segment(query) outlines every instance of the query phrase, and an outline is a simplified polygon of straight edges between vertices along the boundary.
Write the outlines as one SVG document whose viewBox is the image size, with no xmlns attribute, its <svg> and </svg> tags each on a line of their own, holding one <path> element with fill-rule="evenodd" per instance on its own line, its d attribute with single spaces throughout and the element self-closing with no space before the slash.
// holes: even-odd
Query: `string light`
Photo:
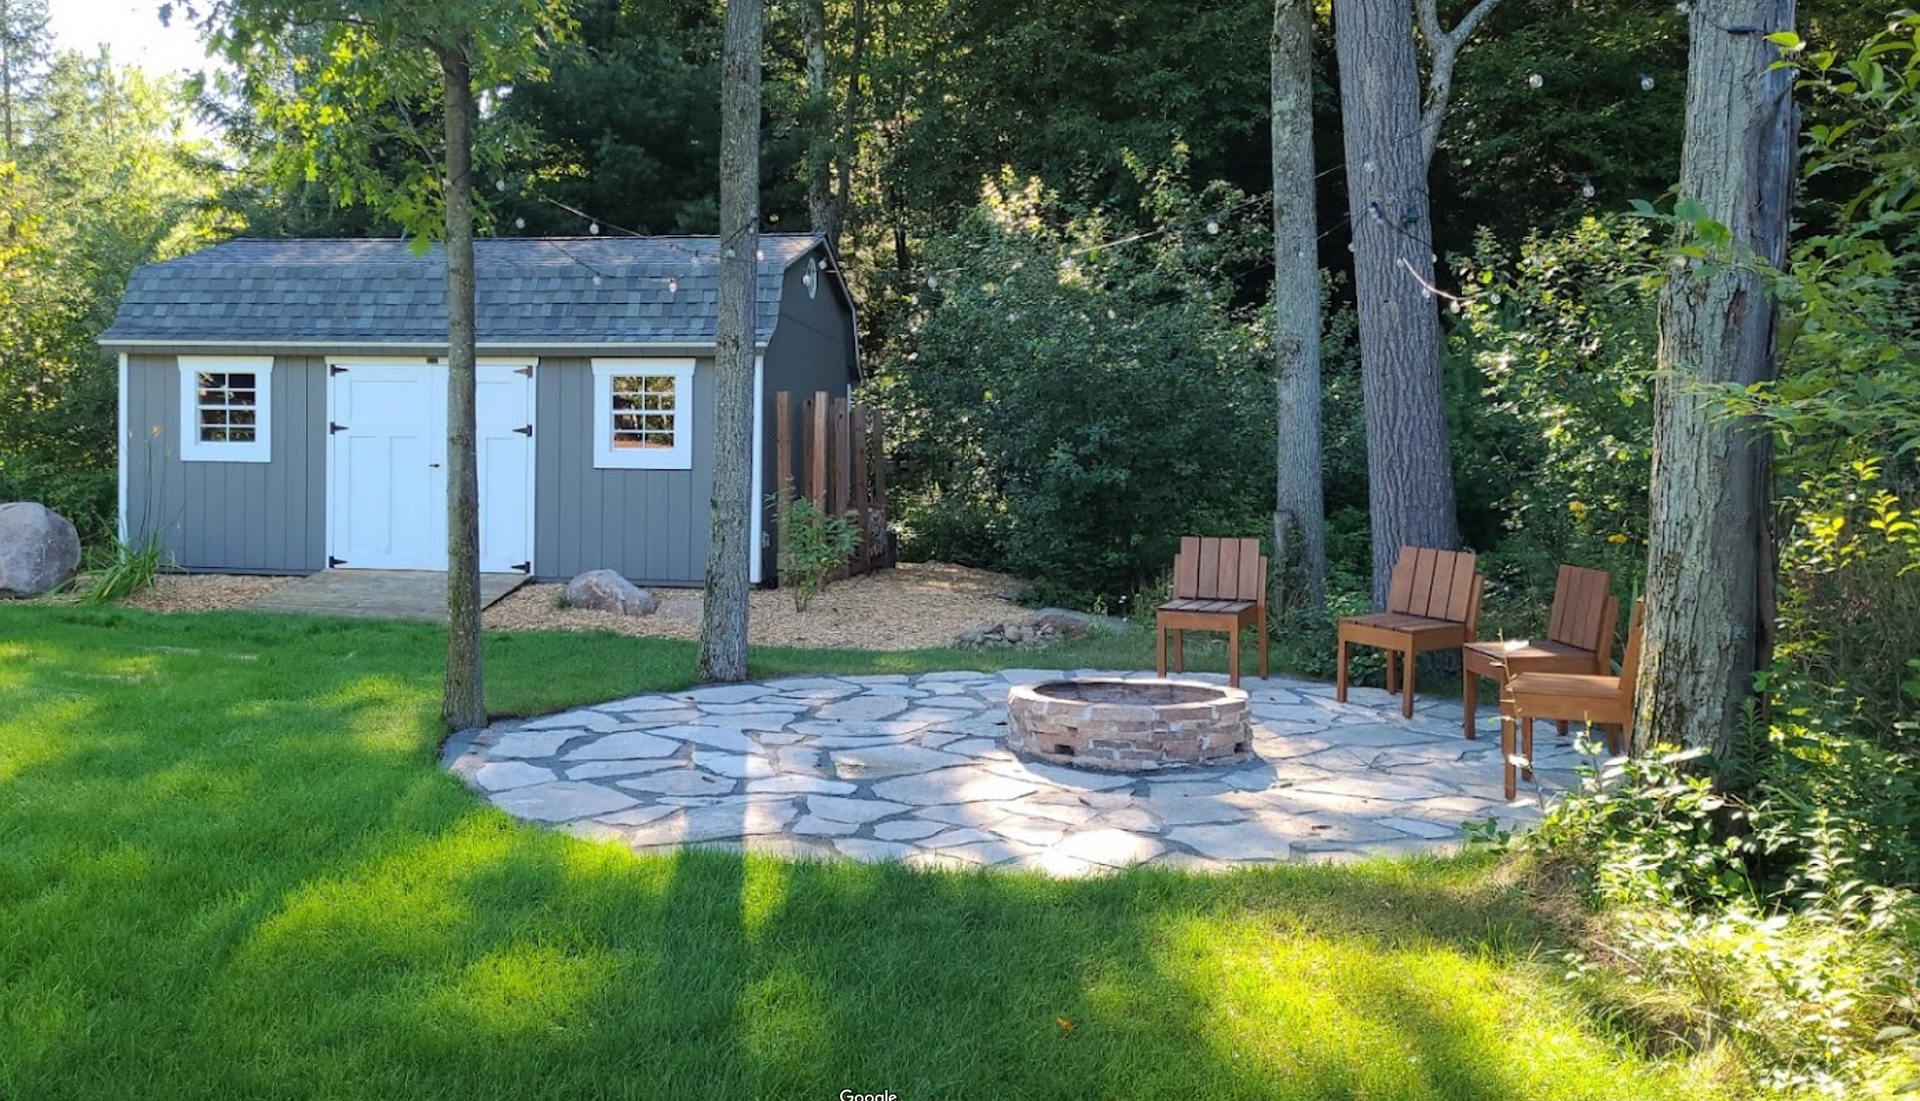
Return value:
<svg viewBox="0 0 1920 1101">
<path fill-rule="evenodd" d="M 1206 232 L 1210 235 L 1217 235 L 1220 231 L 1220 224 L 1215 220 L 1209 220 L 1206 224 Z"/>
<path fill-rule="evenodd" d="M 1641 73 L 1639 77 L 1639 86 L 1643 92 L 1649 92 L 1653 90 L 1656 84 L 1655 79 L 1652 75 L 1645 73 Z"/>
<path fill-rule="evenodd" d="M 1582 183 L 1580 190 L 1582 196 L 1587 199 L 1591 199 L 1595 197 L 1596 189 L 1591 179 L 1585 179 Z"/>
<path fill-rule="evenodd" d="M 526 223 L 524 217 L 516 217 L 514 221 L 515 228 L 519 230 L 524 230 L 526 227 Z"/>
<path fill-rule="evenodd" d="M 597 236 L 600 232 L 600 224 L 596 221 L 589 223 L 588 230 L 589 234 Z"/>
<path fill-rule="evenodd" d="M 1540 89 L 1544 83 L 1544 79 L 1541 73 L 1533 72 L 1527 78 L 1529 86 L 1533 89 Z"/>
<path fill-rule="evenodd" d="M 503 179 L 496 179 L 495 183 L 496 191 L 503 193 L 507 191 L 507 182 Z"/>
</svg>

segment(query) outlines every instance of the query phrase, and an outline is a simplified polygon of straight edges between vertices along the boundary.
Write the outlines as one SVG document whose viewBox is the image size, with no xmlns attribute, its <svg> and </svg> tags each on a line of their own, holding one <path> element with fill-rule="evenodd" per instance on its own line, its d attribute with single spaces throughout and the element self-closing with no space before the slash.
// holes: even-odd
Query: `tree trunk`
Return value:
<svg viewBox="0 0 1920 1101">
<path fill-rule="evenodd" d="M 446 672 L 442 714 L 450 731 L 486 726 L 482 670 L 479 585 L 479 547 L 476 430 L 474 222 L 471 167 L 474 108 L 470 63 L 471 40 L 463 36 L 455 46 L 439 48 L 444 90 L 446 176 L 444 184 L 449 364 L 447 401 L 448 615 Z"/>
<path fill-rule="evenodd" d="M 757 218 L 763 0 L 728 0 L 723 45 L 720 168 L 720 270 L 717 332 L 713 494 L 699 671 L 702 680 L 741 681 L 747 676 L 748 595 L 750 555 L 759 549 L 748 547 L 750 509 L 757 507 L 751 476 L 752 410 L 755 345 L 755 289 L 758 245 Z"/>
<path fill-rule="evenodd" d="M 837 122 L 828 87 L 827 19 L 824 0 L 802 0 L 800 11 L 802 33 L 805 45 L 808 96 L 806 114 L 809 137 L 807 163 L 808 201 L 812 227 L 837 248 L 840 231 L 840 203 L 834 188 L 835 134 Z"/>
<path fill-rule="evenodd" d="M 1769 496 L 1770 446 L 1759 426 L 1726 418 L 1717 387 L 1729 383 L 1745 386 L 1773 378 L 1776 308 L 1762 275 L 1743 264 L 1675 269 L 1661 292 L 1643 660 L 1636 683 L 1636 745 L 1670 744 L 1709 748 L 1724 764 L 1738 747 L 1744 709 L 1754 695 L 1754 674 L 1769 654 L 1773 575 Z M 1784 262 L 1796 131 L 1789 70 L 1769 71 L 1779 52 L 1763 35 L 1794 27 L 1795 0 L 1695 0 L 1691 14 L 1687 110 L 1679 195 L 1703 203 L 1707 216 L 1727 227 L 1737 252 L 1778 268 Z"/>
<path fill-rule="evenodd" d="M 1299 592 L 1280 591 L 1280 607 L 1323 608 L 1326 565 L 1321 432 L 1321 299 L 1318 267 L 1312 108 L 1314 27 L 1311 0 L 1275 0 L 1270 56 L 1271 141 L 1275 272 L 1275 362 L 1277 395 L 1275 561 L 1281 578 L 1299 577 Z"/>
<path fill-rule="evenodd" d="M 1440 331 L 1432 292 L 1433 256 L 1417 57 L 1412 19 L 1405 0 L 1334 0 L 1365 406 L 1375 606 L 1384 606 L 1391 569 L 1403 544 L 1452 548 L 1459 542 L 1444 401 Z"/>
</svg>

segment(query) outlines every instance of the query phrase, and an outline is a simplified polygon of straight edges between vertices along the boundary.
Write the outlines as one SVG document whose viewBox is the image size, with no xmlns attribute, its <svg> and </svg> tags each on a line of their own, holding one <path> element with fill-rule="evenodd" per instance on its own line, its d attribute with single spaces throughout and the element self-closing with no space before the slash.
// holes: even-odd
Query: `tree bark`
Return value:
<svg viewBox="0 0 1920 1101">
<path fill-rule="evenodd" d="M 809 136 L 807 164 L 808 200 L 812 228 L 837 248 L 841 229 L 840 202 L 835 190 L 836 117 L 830 97 L 825 0 L 802 0 L 800 13 L 802 33 L 805 46 L 808 96 L 806 114 Z"/>
<path fill-rule="evenodd" d="M 751 477 L 752 407 L 755 346 L 755 288 L 758 246 L 759 144 L 763 0 L 728 0 L 723 41 L 720 170 L 720 241 L 713 489 L 699 672 L 704 681 L 741 681 L 747 677 L 748 596 L 750 555 L 759 549 L 748 547 L 750 509 L 757 507 Z"/>
<path fill-rule="evenodd" d="M 1277 396 L 1275 547 L 1274 559 L 1280 578 L 1298 577 L 1299 592 L 1280 591 L 1280 607 L 1324 607 L 1326 562 L 1321 430 L 1321 298 L 1318 266 L 1312 107 L 1314 26 L 1311 0 L 1275 0 L 1270 52 L 1271 164 L 1273 196 L 1275 288 L 1275 371 Z"/>
<path fill-rule="evenodd" d="M 1777 307 L 1753 259 L 1778 269 L 1784 261 L 1794 167 L 1795 122 L 1789 70 L 1769 71 L 1779 52 L 1763 36 L 1794 27 L 1795 0 L 1695 0 L 1691 12 L 1686 124 L 1679 195 L 1702 203 L 1708 217 L 1729 229 L 1739 264 L 1674 268 L 1661 294 L 1643 658 L 1636 685 L 1636 747 L 1669 744 L 1708 748 L 1724 765 L 1737 750 L 1745 707 L 1754 697 L 1754 673 L 1769 656 L 1774 575 L 1769 501 L 1770 443 L 1759 426 L 1726 418 L 1716 384 L 1750 385 L 1774 377 Z M 1681 226 L 1682 243 L 1694 236 L 1693 226 Z"/>
<path fill-rule="evenodd" d="M 1450 103 L 1455 65 L 1459 51 L 1477 28 L 1501 0 L 1481 0 L 1465 14 L 1452 31 L 1446 30 L 1439 19 L 1438 0 L 1416 0 L 1415 6 L 1421 32 L 1428 54 L 1428 90 L 1421 121 L 1423 155 L 1430 169 L 1443 122 Z"/>
<path fill-rule="evenodd" d="M 1432 292 L 1433 256 L 1424 146 L 1418 60 L 1407 0 L 1334 0 L 1366 421 L 1374 603 L 1383 607 L 1392 566 L 1403 544 L 1451 548 L 1459 543 L 1444 401 L 1441 339 Z"/>
<path fill-rule="evenodd" d="M 463 35 L 454 46 L 438 48 L 444 91 L 446 177 L 444 185 L 448 328 L 447 461 L 448 497 L 448 618 L 446 671 L 442 714 L 450 731 L 486 726 L 482 669 L 479 585 L 479 500 L 476 450 L 475 303 L 474 222 L 471 165 L 475 108 L 470 67 L 471 39 Z"/>
</svg>

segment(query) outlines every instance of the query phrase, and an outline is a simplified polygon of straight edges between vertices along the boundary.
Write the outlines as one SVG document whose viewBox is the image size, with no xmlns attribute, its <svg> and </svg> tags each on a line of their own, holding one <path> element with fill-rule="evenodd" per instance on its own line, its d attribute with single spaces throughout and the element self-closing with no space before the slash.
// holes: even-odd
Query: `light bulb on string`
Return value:
<svg viewBox="0 0 1920 1101">
<path fill-rule="evenodd" d="M 524 230 L 526 225 L 525 221 L 523 217 L 516 217 L 514 223 L 516 229 Z"/>
<path fill-rule="evenodd" d="M 670 295 L 676 295 L 678 287 L 677 277 L 668 277 L 667 284 Z"/>
<path fill-rule="evenodd" d="M 602 277 L 596 273 L 592 278 L 592 284 L 597 287 L 602 285 Z"/>
<path fill-rule="evenodd" d="M 507 182 L 503 179 L 496 179 L 495 183 L 496 191 L 503 193 L 507 190 Z"/>
<path fill-rule="evenodd" d="M 1639 86 L 1643 92 L 1649 92 L 1653 90 L 1656 84 L 1655 79 L 1652 75 L 1645 73 L 1641 73 L 1639 77 Z"/>
<path fill-rule="evenodd" d="M 1214 220 L 1209 220 L 1206 224 L 1206 232 L 1210 235 L 1217 235 L 1220 231 L 1220 226 L 1218 222 Z"/>
<path fill-rule="evenodd" d="M 1538 90 L 1544 85 L 1544 77 L 1539 72 L 1534 72 L 1529 75 L 1527 79 L 1530 88 Z"/>
<path fill-rule="evenodd" d="M 600 225 L 596 222 L 590 222 L 588 229 L 590 235 L 598 235 L 600 232 Z"/>
<path fill-rule="evenodd" d="M 1596 193 L 1596 187 L 1590 179 L 1585 179 L 1582 183 L 1580 190 L 1582 197 L 1588 199 L 1594 198 Z"/>
</svg>

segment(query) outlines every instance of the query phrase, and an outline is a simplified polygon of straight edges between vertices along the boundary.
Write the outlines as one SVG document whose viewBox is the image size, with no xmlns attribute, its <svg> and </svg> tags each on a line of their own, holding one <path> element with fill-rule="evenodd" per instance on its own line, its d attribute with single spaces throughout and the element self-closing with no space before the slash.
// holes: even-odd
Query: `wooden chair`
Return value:
<svg viewBox="0 0 1920 1101">
<path fill-rule="evenodd" d="M 1604 674 L 1610 671 L 1611 651 L 1618 613 L 1618 600 L 1610 595 L 1610 574 L 1563 564 L 1559 571 L 1546 640 L 1470 641 L 1463 648 L 1463 672 L 1464 728 L 1466 738 L 1475 739 L 1479 683 L 1482 677 L 1503 683 L 1509 660 L 1522 662 L 1532 671 Z"/>
<path fill-rule="evenodd" d="M 1523 661 L 1510 662 L 1502 702 L 1502 747 L 1505 795 L 1512 800 L 1516 791 L 1516 768 L 1513 762 L 1515 726 L 1519 727 L 1520 755 L 1529 763 L 1521 772 L 1528 779 L 1532 779 L 1533 723 L 1536 719 L 1581 720 L 1590 728 L 1605 728 L 1608 753 L 1618 755 L 1630 745 L 1633 722 L 1633 692 L 1642 650 L 1644 599 L 1634 604 L 1620 675 L 1558 673 L 1533 670 Z"/>
<path fill-rule="evenodd" d="M 1229 635 L 1229 683 L 1237 687 L 1240 681 L 1240 631 L 1249 625 L 1258 628 L 1260 677 L 1268 676 L 1268 646 L 1266 622 L 1268 560 L 1259 553 L 1259 540 L 1250 538 L 1235 539 L 1183 537 L 1174 565 L 1172 599 L 1156 608 L 1157 669 L 1162 678 L 1168 671 L 1168 633 L 1172 633 L 1174 669 L 1184 668 L 1183 637 L 1185 630 L 1223 631 Z"/>
<path fill-rule="evenodd" d="M 1344 703 L 1348 697 L 1349 647 L 1356 644 L 1385 649 L 1387 691 L 1403 690 L 1402 716 L 1412 718 L 1414 702 L 1414 659 L 1418 653 L 1459 648 L 1474 637 L 1484 581 L 1475 570 L 1475 554 L 1404 546 L 1391 576 L 1387 611 L 1343 619 L 1338 623 L 1337 699 Z M 1399 671 L 1404 656 L 1404 677 Z"/>
</svg>

